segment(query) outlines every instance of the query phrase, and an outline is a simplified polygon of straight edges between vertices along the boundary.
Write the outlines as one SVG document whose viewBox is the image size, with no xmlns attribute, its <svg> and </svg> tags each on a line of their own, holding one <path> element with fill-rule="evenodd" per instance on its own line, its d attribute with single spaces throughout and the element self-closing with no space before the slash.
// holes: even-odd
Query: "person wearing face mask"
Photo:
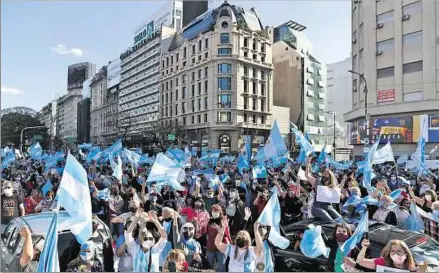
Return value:
<svg viewBox="0 0 439 273">
<path fill-rule="evenodd" d="M 386 195 L 381 197 L 380 202 L 380 206 L 376 212 L 374 213 L 372 218 L 377 221 L 391 225 L 395 225 L 395 227 L 398 223 L 396 215 L 394 211 L 393 210 L 393 200 L 388 196 Z"/>
<path fill-rule="evenodd" d="M 89 240 L 82 244 L 80 248 L 79 257 L 70 262 L 67 266 L 66 272 L 104 272 L 104 267 L 100 260 L 96 258 L 95 254 L 96 246 L 94 242 Z"/>
<path fill-rule="evenodd" d="M 439 242 L 439 201 L 437 201 L 433 203 L 431 209 L 432 207 L 431 217 L 432 219 L 427 218 L 423 218 L 424 222 L 424 226 L 425 228 L 424 233 L 435 239 Z"/>
<path fill-rule="evenodd" d="M 352 230 L 347 224 L 343 223 L 344 224 L 337 224 L 334 230 L 333 236 L 331 241 L 329 241 L 329 246 L 330 250 L 328 260 L 328 267 L 329 271 L 336 272 L 344 272 L 343 265 L 345 266 L 347 265 L 358 269 L 358 266 L 355 266 L 355 261 L 360 250 L 356 247 L 347 255 L 343 255 L 340 248 L 352 235 Z"/>
<path fill-rule="evenodd" d="M 263 248 L 263 243 L 262 238 L 259 232 L 259 223 L 254 224 L 255 241 L 256 245 L 255 247 L 251 246 L 251 238 L 248 232 L 243 230 L 238 233 L 235 240 L 235 244 L 223 244 L 223 238 L 224 234 L 227 227 L 227 220 L 223 219 L 222 227 L 215 239 L 215 244 L 219 251 L 220 251 L 230 258 L 228 272 L 254 272 L 256 268 L 256 260 L 261 257 Z"/>
<path fill-rule="evenodd" d="M 174 231 L 173 227 L 175 223 L 179 228 L 181 226 L 181 222 L 178 216 L 178 213 L 171 208 L 168 207 L 164 207 L 162 213 L 162 224 L 165 231 L 167 235 L 167 241 L 165 247 L 162 251 L 160 255 L 160 266 L 163 266 L 163 262 L 165 261 L 167 254 L 168 256 L 169 251 L 175 247 L 176 243 L 173 239 L 175 235 L 174 236 Z"/>
<path fill-rule="evenodd" d="M 397 177 L 396 173 L 392 172 L 390 175 L 390 179 L 387 184 L 391 191 L 393 191 L 400 188 L 400 182 L 398 178 Z"/>
<path fill-rule="evenodd" d="M 158 204 L 158 194 L 154 192 L 150 194 L 149 195 L 149 200 L 147 200 L 144 206 L 146 211 L 154 211 L 158 214 L 156 215 L 161 215 L 162 213 L 163 208 L 162 205 Z"/>
<path fill-rule="evenodd" d="M 410 210 L 411 202 L 409 199 L 405 198 L 404 198 L 400 200 L 398 207 L 394 209 L 395 214 L 397 219 L 398 225 L 399 227 L 404 228 L 404 222 L 410 215 Z"/>
<path fill-rule="evenodd" d="M 425 212 L 432 212 L 432 204 L 436 201 L 438 200 L 437 195 L 433 190 L 429 190 L 425 191 L 424 198 L 420 198 L 415 195 L 411 187 L 409 190 L 410 195 L 413 200 L 415 200 L 416 204 L 420 206 Z"/>
<path fill-rule="evenodd" d="M 359 265 L 367 269 L 371 270 L 376 271 L 378 266 L 382 266 L 394 268 L 402 270 L 415 271 L 417 268 L 412 254 L 405 242 L 398 240 L 392 240 L 388 242 L 381 252 L 381 257 L 373 259 L 369 259 L 365 258 L 365 254 L 370 244 L 369 239 L 363 239 L 361 245 L 362 247 L 356 261 Z"/>
<path fill-rule="evenodd" d="M 206 240 L 206 238 L 207 237 L 201 238 L 207 234 L 207 229 L 210 218 L 209 213 L 205 210 L 204 203 L 202 198 L 199 197 L 195 199 L 194 206 L 195 213 L 194 218 L 194 223 L 196 227 L 196 230 L 195 237 L 198 241 L 203 244 Z"/>
<path fill-rule="evenodd" d="M 118 238 L 116 242 L 116 254 L 119 259 L 118 264 L 118 271 L 121 272 L 128 272 L 133 271 L 133 259 L 129 252 L 128 251 L 124 233 L 118 237 Z M 132 222 L 132 220 L 131 219 L 128 219 L 126 223 L 124 229 L 125 233 Z"/>
<path fill-rule="evenodd" d="M 284 209 L 283 211 L 285 212 L 284 217 L 286 217 L 287 213 L 291 217 L 290 221 L 295 221 L 293 222 L 300 220 L 302 217 L 301 206 L 302 208 L 303 204 L 297 196 L 295 191 L 293 187 L 289 187 L 287 193 L 284 198 Z"/>
<path fill-rule="evenodd" d="M 38 204 L 40 203 L 43 198 L 40 196 L 40 192 L 38 190 L 34 189 L 29 196 L 24 199 L 25 214 L 28 215 L 34 213 L 35 213 L 35 209 Z"/>
<path fill-rule="evenodd" d="M 186 223 L 182 226 L 180 234 L 178 224 L 174 224 L 177 222 L 175 217 L 173 226 L 174 232 L 174 242 L 176 242 L 176 248 L 184 251 L 185 255 L 185 259 L 190 267 L 201 268 L 202 266 L 202 249 L 200 243 L 194 238 L 195 230 L 195 226 L 191 223 Z"/>
<path fill-rule="evenodd" d="M 210 268 L 215 269 L 216 272 L 225 272 L 225 262 L 226 258 L 224 254 L 218 250 L 214 242 L 217 235 L 221 230 L 222 226 L 222 221 L 227 217 L 223 215 L 222 208 L 218 205 L 213 205 L 211 210 L 212 212 L 212 216 L 209 221 L 208 229 L 207 234 L 207 259 L 210 265 Z M 227 227 L 224 234 L 223 241 L 224 244 L 228 244 L 232 242 L 230 235 L 230 231 Z"/>
<path fill-rule="evenodd" d="M 111 188 L 111 194 L 109 199 L 108 202 L 110 221 L 110 229 L 112 233 L 112 235 L 120 236 L 122 231 L 123 230 L 121 230 L 123 226 L 119 226 L 119 224 L 117 223 L 113 223 L 112 221 L 114 217 L 116 217 L 122 213 L 122 210 L 124 206 L 124 201 L 122 197 L 119 193 L 119 187 L 115 186 Z"/>
<path fill-rule="evenodd" d="M 185 204 L 180 210 L 180 214 L 185 217 L 187 222 L 191 222 L 194 220 L 195 214 L 195 210 L 193 204 L 193 197 L 190 195 L 188 195 L 185 200 Z"/>
<path fill-rule="evenodd" d="M 217 196 L 215 196 L 215 192 L 213 189 L 209 188 L 208 188 L 206 196 L 203 196 L 203 200 L 207 211 L 210 211 L 212 206 L 215 204 L 219 203 L 219 202 L 223 195 L 223 192 L 222 187 L 218 187 L 218 192 Z"/>
<path fill-rule="evenodd" d="M 165 230 L 158 220 L 157 216 L 154 211 L 147 213 L 137 213 L 132 222 L 125 233 L 125 242 L 126 242 L 128 251 L 133 258 L 133 272 L 160 272 L 160 257 L 167 243 L 167 234 Z M 150 223 L 153 224 L 160 234 L 160 238 L 157 240 L 153 233 L 145 227 Z M 133 236 L 133 232 L 138 224 L 142 227 L 139 233 L 139 238 L 137 241 Z"/>
<path fill-rule="evenodd" d="M 269 231 L 267 226 L 259 226 L 258 232 L 262 239 L 263 245 L 263 249 L 262 249 L 260 257 L 256 259 L 255 264 L 255 272 L 274 272 L 274 248 L 268 239 Z"/>
<path fill-rule="evenodd" d="M 13 187 L 12 182 L 8 181 L 3 183 L 3 192 L 1 196 L 1 223 L 4 225 L 8 224 L 9 222 L 18 217 L 25 215 L 25 211 L 23 201 L 21 194 L 18 194 L 13 191 Z"/>
<path fill-rule="evenodd" d="M 262 192 L 258 192 L 258 194 L 256 198 L 253 202 L 253 205 L 256 206 L 257 210 L 257 215 L 255 216 L 259 216 L 261 214 L 267 203 L 269 198 L 269 194 L 268 190 L 264 189 Z"/>
<path fill-rule="evenodd" d="M 43 212 L 47 212 L 50 211 L 53 206 L 54 198 L 54 192 L 50 190 L 50 191 L 47 192 L 45 196 L 35 208 L 35 213 Z"/>
</svg>

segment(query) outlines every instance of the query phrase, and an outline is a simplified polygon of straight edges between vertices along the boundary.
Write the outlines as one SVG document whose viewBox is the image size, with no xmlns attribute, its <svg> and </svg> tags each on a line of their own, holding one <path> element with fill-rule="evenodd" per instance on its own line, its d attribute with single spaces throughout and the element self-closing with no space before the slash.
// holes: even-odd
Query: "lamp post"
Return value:
<svg viewBox="0 0 439 273">
<path fill-rule="evenodd" d="M 334 160 L 336 160 L 336 119 L 335 121 L 336 117 L 336 112 L 329 111 L 325 113 L 330 114 L 334 115 L 333 116 L 333 150 Z"/>
<path fill-rule="evenodd" d="M 360 79 L 364 81 L 364 85 L 365 103 L 365 117 L 367 122 L 367 126 L 369 126 L 369 121 L 370 117 L 368 113 L 368 87 L 366 78 L 365 78 L 363 73 L 360 73 L 352 70 L 348 70 L 349 73 L 358 75 L 360 78 Z"/>
<path fill-rule="evenodd" d="M 26 130 L 33 129 L 42 128 L 46 128 L 46 126 L 44 125 L 42 126 L 35 126 L 27 127 L 23 128 L 20 134 L 20 151 L 22 155 L 23 152 L 23 132 Z"/>
</svg>

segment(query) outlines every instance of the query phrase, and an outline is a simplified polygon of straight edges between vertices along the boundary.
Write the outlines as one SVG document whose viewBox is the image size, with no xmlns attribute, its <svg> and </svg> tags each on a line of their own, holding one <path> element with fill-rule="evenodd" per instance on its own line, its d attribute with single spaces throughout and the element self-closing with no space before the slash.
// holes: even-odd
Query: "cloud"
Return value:
<svg viewBox="0 0 439 273">
<path fill-rule="evenodd" d="M 58 44 L 54 47 L 50 47 L 51 51 L 57 54 L 62 55 L 69 55 L 82 56 L 84 55 L 84 51 L 82 49 L 78 48 L 68 48 L 66 45 L 62 44 Z"/>
<path fill-rule="evenodd" d="M 17 95 L 23 93 L 23 91 L 19 89 L 15 88 L 12 88 L 1 86 L 1 93 L 4 94 Z"/>
</svg>

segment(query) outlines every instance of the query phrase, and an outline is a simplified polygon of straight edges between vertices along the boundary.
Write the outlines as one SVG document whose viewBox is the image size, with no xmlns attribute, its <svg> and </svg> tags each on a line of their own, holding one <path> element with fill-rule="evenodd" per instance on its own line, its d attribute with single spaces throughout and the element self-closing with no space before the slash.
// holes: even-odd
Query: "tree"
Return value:
<svg viewBox="0 0 439 273">
<path fill-rule="evenodd" d="M 143 134 L 149 135 L 151 140 L 153 139 L 154 144 L 162 150 L 164 153 L 171 144 L 187 144 L 187 131 L 184 127 L 179 124 L 174 125 L 162 123 L 158 121 L 152 123 L 151 126 L 152 130 L 147 131 Z M 168 134 L 175 134 L 175 141 L 168 140 Z"/>
<path fill-rule="evenodd" d="M 2 113 L 1 122 L 1 143 L 4 144 L 10 143 L 16 145 L 14 146 L 19 147 L 20 143 L 20 135 L 22 130 L 27 127 L 40 126 L 44 125 L 34 116 L 32 114 L 18 111 L 9 111 L 5 113 Z M 40 128 L 36 129 L 26 130 L 23 133 L 23 141 L 30 140 L 37 136 L 41 136 L 41 139 L 38 140 L 43 148 L 48 148 L 49 138 L 48 132 L 47 128 Z"/>
<path fill-rule="evenodd" d="M 117 126 L 119 133 L 119 134 L 123 136 L 123 143 L 125 147 L 127 143 L 126 138 L 127 140 L 127 135 L 129 131 L 133 125 L 133 118 L 132 118 L 129 116 L 125 116 L 125 117 L 117 121 L 118 122 Z"/>
</svg>

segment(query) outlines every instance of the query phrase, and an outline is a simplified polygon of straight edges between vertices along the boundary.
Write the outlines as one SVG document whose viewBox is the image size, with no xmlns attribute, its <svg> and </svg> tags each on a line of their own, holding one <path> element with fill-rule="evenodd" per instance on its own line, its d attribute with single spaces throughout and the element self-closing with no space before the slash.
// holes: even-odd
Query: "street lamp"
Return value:
<svg viewBox="0 0 439 273">
<path fill-rule="evenodd" d="M 333 148 L 334 154 L 333 152 L 334 158 L 335 161 L 336 159 L 336 112 L 329 111 L 325 113 L 328 114 L 332 114 L 333 116 Z"/>
<path fill-rule="evenodd" d="M 34 129 L 40 128 L 44 128 L 48 127 L 44 125 L 42 126 L 35 126 L 27 127 L 23 128 L 20 134 L 20 151 L 22 155 L 23 152 L 23 133 L 25 130 Z"/>
<path fill-rule="evenodd" d="M 370 117 L 368 113 L 368 89 L 367 82 L 366 78 L 365 78 L 363 73 L 360 73 L 352 70 L 348 70 L 348 72 L 354 74 L 358 75 L 361 79 L 362 81 L 363 79 L 365 86 L 364 84 L 365 102 L 365 117 L 367 122 L 367 126 L 369 126 L 369 121 Z"/>
</svg>

